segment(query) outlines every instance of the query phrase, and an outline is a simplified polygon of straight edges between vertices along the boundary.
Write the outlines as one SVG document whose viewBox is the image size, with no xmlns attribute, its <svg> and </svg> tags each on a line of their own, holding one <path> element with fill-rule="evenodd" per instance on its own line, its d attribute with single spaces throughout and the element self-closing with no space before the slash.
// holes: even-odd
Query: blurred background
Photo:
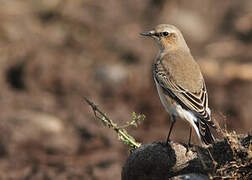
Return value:
<svg viewBox="0 0 252 180">
<path fill-rule="evenodd" d="M 241 1 L 233 0 L 213 1 L 189 0 L 134 0 L 122 1 L 108 0 L 104 1 L 96 0 L 10 0 L 0 0 L 0 151 L 0 179 L 62 179 L 109 180 L 120 179 L 121 168 L 129 153 L 128 147 L 117 140 L 117 135 L 94 118 L 91 108 L 83 101 L 82 97 L 86 96 L 100 107 L 113 120 L 119 124 L 124 124 L 131 119 L 132 111 L 145 114 L 146 118 L 139 128 L 130 130 L 131 134 L 139 141 L 144 143 L 165 140 L 170 126 L 169 116 L 161 105 L 152 77 L 151 66 L 158 49 L 153 40 L 140 37 L 139 33 L 150 29 L 156 25 L 162 23 L 174 24 L 181 29 L 194 57 L 200 65 L 207 84 L 209 95 L 209 102 L 215 119 L 220 122 L 221 126 L 239 133 L 245 133 L 251 130 L 252 126 L 252 19 L 252 0 Z M 171 139 L 175 141 L 187 142 L 189 131 L 188 124 L 177 120 Z M 198 143 L 197 139 L 194 133 L 193 142 Z"/>
</svg>

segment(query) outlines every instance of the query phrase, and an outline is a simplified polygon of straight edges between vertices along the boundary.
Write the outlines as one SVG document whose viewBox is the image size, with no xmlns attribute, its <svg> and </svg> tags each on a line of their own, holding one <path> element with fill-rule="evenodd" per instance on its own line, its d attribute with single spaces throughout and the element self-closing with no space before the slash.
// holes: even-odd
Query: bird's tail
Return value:
<svg viewBox="0 0 252 180">
<path fill-rule="evenodd" d="M 204 118 L 198 116 L 198 117 L 194 114 L 188 111 L 186 113 L 187 116 L 186 120 L 188 120 L 195 130 L 195 131 L 197 135 L 200 139 L 200 140 L 206 144 L 206 145 L 211 144 L 215 141 L 215 139 L 211 132 L 209 127 L 216 128 L 216 127 L 213 121 L 211 121 L 211 118 L 208 114 L 206 117 L 202 117 Z"/>
<path fill-rule="evenodd" d="M 201 139 L 206 145 L 211 144 L 215 141 L 215 139 L 210 130 L 209 125 L 201 120 L 199 120 L 197 124 L 199 131 L 200 137 Z"/>
</svg>

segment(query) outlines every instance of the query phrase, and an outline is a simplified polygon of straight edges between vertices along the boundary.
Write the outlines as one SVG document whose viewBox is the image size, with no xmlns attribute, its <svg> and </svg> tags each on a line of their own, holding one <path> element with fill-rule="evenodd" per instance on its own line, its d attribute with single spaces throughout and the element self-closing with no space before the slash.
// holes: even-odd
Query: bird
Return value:
<svg viewBox="0 0 252 180">
<path fill-rule="evenodd" d="M 190 125 L 190 131 L 188 143 L 188 146 L 191 146 L 191 142 L 192 126 L 195 131 L 201 143 L 207 145 L 215 143 L 215 138 L 211 132 L 210 127 L 216 130 L 216 126 L 211 117 L 211 111 L 208 105 L 208 95 L 205 82 L 199 66 L 192 56 L 189 48 L 180 30 L 173 25 L 167 24 L 160 24 L 149 31 L 140 33 L 140 35 L 153 38 L 160 49 L 154 61 L 152 68 L 154 79 L 161 102 L 170 116 L 171 124 L 166 143 L 167 145 L 170 141 L 170 136 L 174 125 L 177 119 L 186 120 Z"/>
</svg>

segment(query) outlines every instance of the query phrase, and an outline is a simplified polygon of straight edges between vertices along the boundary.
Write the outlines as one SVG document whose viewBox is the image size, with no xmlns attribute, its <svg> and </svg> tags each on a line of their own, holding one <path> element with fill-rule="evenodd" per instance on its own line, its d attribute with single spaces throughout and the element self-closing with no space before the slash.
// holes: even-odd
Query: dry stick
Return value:
<svg viewBox="0 0 252 180">
<path fill-rule="evenodd" d="M 133 148 L 137 148 L 141 146 L 141 143 L 137 142 L 136 141 L 132 136 L 130 136 L 124 128 L 117 126 L 111 119 L 107 117 L 105 113 L 100 110 L 97 105 L 96 105 L 88 99 L 85 97 L 84 96 L 84 100 L 92 107 L 95 117 L 101 120 L 104 125 L 109 127 L 116 131 L 120 140 L 121 140 L 126 144 Z M 102 117 L 101 117 L 96 113 L 98 112 Z M 122 126 L 125 127 L 127 126 Z"/>
</svg>

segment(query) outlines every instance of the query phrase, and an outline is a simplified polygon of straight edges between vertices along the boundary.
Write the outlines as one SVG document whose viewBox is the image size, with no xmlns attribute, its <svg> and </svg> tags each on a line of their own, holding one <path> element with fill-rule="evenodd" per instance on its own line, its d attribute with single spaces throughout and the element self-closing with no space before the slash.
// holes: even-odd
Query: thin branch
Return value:
<svg viewBox="0 0 252 180">
<path fill-rule="evenodd" d="M 137 148 L 141 146 L 141 144 L 135 140 L 132 136 L 129 135 L 125 129 L 125 127 L 128 127 L 129 125 L 124 126 L 120 127 L 115 123 L 103 112 L 99 109 L 97 105 L 96 105 L 88 99 L 85 96 L 84 99 L 91 107 L 93 111 L 96 118 L 100 119 L 103 124 L 108 127 L 113 129 L 117 133 L 119 140 L 123 141 L 124 143 L 128 145 L 132 148 Z M 131 124 L 130 122 L 129 124 Z"/>
</svg>

